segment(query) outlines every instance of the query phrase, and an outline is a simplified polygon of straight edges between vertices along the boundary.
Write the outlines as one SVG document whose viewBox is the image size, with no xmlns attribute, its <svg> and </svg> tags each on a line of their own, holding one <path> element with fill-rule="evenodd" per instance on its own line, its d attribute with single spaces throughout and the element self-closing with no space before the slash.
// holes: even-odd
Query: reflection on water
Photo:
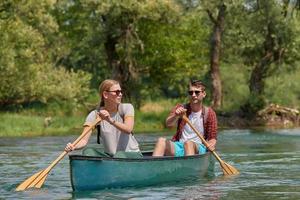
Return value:
<svg viewBox="0 0 300 200">
<path fill-rule="evenodd" d="M 75 140 L 77 136 L 59 137 L 15 138 L 1 138 L 0 143 L 0 186 L 0 199 L 271 199 L 300 199 L 300 129 L 287 129 L 283 130 L 269 130 L 261 131 L 239 130 L 229 130 L 223 131 L 219 134 L 218 145 L 218 150 L 219 154 L 223 160 L 237 168 L 242 173 L 234 177 L 224 177 L 218 163 L 216 161 L 216 177 L 208 179 L 197 180 L 182 182 L 170 183 L 158 186 L 139 188 L 111 189 L 88 192 L 73 192 L 70 184 L 69 173 L 68 158 L 63 159 L 50 173 L 42 189 L 32 189 L 21 192 L 14 192 L 17 185 L 38 171 L 47 167 L 61 152 L 67 142 Z M 143 150 L 151 150 L 158 135 L 136 135 Z"/>
</svg>

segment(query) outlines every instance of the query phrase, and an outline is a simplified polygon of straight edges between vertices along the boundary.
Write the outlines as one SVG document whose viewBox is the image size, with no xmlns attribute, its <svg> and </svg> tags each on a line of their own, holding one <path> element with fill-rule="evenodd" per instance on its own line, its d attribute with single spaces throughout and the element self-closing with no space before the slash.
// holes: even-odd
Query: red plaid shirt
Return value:
<svg viewBox="0 0 300 200">
<path fill-rule="evenodd" d="M 202 109 L 203 124 L 204 130 L 204 139 L 208 141 L 212 139 L 217 139 L 217 119 L 215 111 L 211 108 L 209 106 L 208 109 L 204 109 L 204 106 Z M 172 141 L 179 141 L 182 135 L 182 132 L 186 122 L 180 118 L 178 121 L 177 126 L 177 130 L 175 135 L 173 136 Z M 187 109 L 187 115 L 188 117 L 191 113 L 191 109 L 190 104 L 186 104 L 185 108 Z M 179 106 L 184 107 L 184 105 L 179 104 L 172 109 L 171 113 L 175 113 L 175 111 Z M 207 120 L 204 119 L 205 114 L 205 110 L 208 110 Z"/>
</svg>

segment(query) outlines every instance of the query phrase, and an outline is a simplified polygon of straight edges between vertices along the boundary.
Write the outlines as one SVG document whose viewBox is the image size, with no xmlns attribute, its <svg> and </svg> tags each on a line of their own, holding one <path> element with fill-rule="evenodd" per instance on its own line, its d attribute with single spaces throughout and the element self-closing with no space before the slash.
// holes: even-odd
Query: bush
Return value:
<svg viewBox="0 0 300 200">
<path fill-rule="evenodd" d="M 0 105 L 7 105 L 22 104 L 39 101 L 40 102 L 46 103 L 51 100 L 77 102 L 85 98 L 89 92 L 89 86 L 91 77 L 90 74 L 79 71 L 75 73 L 56 66 L 53 56 L 53 52 L 54 46 L 49 46 L 47 38 L 36 29 L 17 18 L 0 21 L 0 36 L 1 40 L 0 47 Z"/>
<path fill-rule="evenodd" d="M 223 97 L 222 108 L 220 108 L 224 111 L 234 111 L 239 109 L 241 105 L 242 105 L 246 102 L 249 95 L 248 80 L 246 68 L 244 65 L 240 64 L 231 64 L 230 66 L 227 64 L 221 67 L 221 78 L 223 81 Z"/>
<path fill-rule="evenodd" d="M 266 80 L 266 95 L 268 98 L 268 104 L 272 103 L 297 108 L 299 108 L 300 102 L 300 88 L 299 84 L 300 76 L 300 70 L 294 70 L 288 73 L 281 73 L 280 76 L 274 76 Z M 300 64 L 299 62 L 298 65 Z"/>
</svg>

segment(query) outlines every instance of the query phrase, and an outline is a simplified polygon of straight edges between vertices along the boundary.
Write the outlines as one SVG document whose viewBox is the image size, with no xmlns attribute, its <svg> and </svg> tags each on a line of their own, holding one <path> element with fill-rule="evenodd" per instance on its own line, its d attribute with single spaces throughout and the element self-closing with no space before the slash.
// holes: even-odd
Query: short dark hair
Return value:
<svg viewBox="0 0 300 200">
<path fill-rule="evenodd" d="M 191 80 L 188 86 L 188 87 L 193 86 L 193 87 L 202 88 L 200 89 L 205 90 L 206 87 L 204 83 L 200 80 Z"/>
</svg>

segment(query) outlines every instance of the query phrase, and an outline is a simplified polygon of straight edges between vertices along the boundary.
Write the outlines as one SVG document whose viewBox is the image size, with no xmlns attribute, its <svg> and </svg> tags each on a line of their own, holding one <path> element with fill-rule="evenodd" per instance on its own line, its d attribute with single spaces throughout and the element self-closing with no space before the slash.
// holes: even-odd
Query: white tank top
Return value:
<svg viewBox="0 0 300 200">
<path fill-rule="evenodd" d="M 181 142 L 185 142 L 189 140 L 193 141 L 194 142 L 199 144 L 202 143 L 201 140 L 188 124 L 186 122 L 186 124 L 183 129 L 182 135 L 179 141 Z M 191 113 L 188 118 L 192 124 L 196 129 L 197 130 L 203 135 L 204 131 L 203 123 L 202 110 L 198 112 L 191 112 Z"/>
</svg>

